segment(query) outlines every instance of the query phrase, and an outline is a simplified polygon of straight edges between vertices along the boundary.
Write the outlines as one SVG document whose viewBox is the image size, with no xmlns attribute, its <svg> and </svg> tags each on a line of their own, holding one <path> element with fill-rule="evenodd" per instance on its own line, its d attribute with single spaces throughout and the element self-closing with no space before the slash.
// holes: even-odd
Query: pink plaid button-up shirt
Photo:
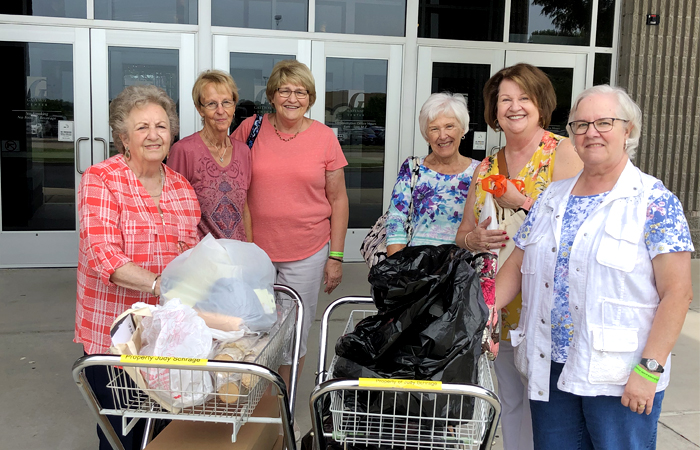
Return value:
<svg viewBox="0 0 700 450">
<path fill-rule="evenodd" d="M 110 345 L 110 327 L 116 317 L 138 301 L 156 305 L 158 299 L 151 294 L 118 286 L 110 281 L 110 276 L 120 267 L 130 261 L 158 275 L 179 253 L 198 243 L 197 226 L 200 220 L 200 211 L 195 192 L 184 177 L 163 165 L 166 177 L 160 201 L 163 218 L 162 221 L 154 201 L 127 165 L 122 155 L 117 155 L 87 169 L 81 180 L 78 197 L 80 232 L 76 318 L 74 342 L 83 344 L 86 354 L 108 353 Z"/>
</svg>

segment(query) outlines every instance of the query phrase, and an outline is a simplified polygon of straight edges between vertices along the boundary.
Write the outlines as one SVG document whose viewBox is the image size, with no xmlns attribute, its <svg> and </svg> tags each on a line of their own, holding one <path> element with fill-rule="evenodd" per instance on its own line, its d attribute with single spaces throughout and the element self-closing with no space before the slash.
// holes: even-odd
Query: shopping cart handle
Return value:
<svg viewBox="0 0 700 450">
<path fill-rule="evenodd" d="M 319 352 L 318 367 L 316 381 L 317 385 L 326 380 L 327 379 L 326 362 L 326 355 L 328 335 L 328 330 L 331 316 L 336 308 L 343 305 L 360 304 L 374 305 L 374 302 L 372 298 L 367 296 L 348 296 L 346 297 L 342 297 L 332 302 L 325 310 L 322 318 L 320 331 L 319 344 Z"/>
</svg>

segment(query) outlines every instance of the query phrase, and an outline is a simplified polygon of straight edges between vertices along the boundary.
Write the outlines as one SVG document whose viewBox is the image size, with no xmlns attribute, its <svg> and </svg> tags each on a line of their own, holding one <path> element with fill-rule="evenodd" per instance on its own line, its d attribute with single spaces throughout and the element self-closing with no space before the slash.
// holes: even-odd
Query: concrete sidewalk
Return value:
<svg viewBox="0 0 700 450">
<path fill-rule="evenodd" d="M 96 423 L 71 378 L 72 363 L 82 355 L 82 347 L 72 343 L 75 311 L 76 269 L 0 269 L 0 346 L 5 349 L 0 364 L 0 381 L 3 387 L 0 394 L 0 449 L 16 449 L 87 450 L 97 448 Z M 673 371 L 671 385 L 667 390 L 659 424 L 658 450 L 698 449 L 700 443 L 700 261 L 693 261 L 693 280 L 695 297 L 680 337 L 673 351 Z M 321 293 L 317 316 L 310 335 L 309 352 L 300 381 L 296 416 L 302 430 L 310 429 L 308 399 L 314 384 L 317 359 L 319 321 L 326 306 L 336 298 L 348 295 L 368 295 L 367 268 L 363 263 L 345 263 L 343 282 L 332 296 Z M 331 325 L 330 350 L 348 318 L 341 311 Z M 499 438 L 493 448 L 502 449 Z"/>
</svg>

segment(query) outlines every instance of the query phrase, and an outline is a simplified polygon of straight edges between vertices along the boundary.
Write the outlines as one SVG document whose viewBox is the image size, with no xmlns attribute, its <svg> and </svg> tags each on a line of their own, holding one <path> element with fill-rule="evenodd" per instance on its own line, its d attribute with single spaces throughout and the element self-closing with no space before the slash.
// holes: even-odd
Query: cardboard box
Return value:
<svg viewBox="0 0 700 450">
<path fill-rule="evenodd" d="M 272 450 L 281 449 L 283 440 L 279 434 L 280 424 L 247 423 L 240 428 L 236 443 L 230 442 L 233 428 L 232 424 L 223 423 L 198 422 L 183 420 L 174 420 L 147 446 L 145 450 L 197 450 L 201 449 L 214 450 Z M 271 395 L 266 395 L 261 399 L 252 416 L 265 417 L 279 417 L 279 408 L 277 398 Z"/>
</svg>

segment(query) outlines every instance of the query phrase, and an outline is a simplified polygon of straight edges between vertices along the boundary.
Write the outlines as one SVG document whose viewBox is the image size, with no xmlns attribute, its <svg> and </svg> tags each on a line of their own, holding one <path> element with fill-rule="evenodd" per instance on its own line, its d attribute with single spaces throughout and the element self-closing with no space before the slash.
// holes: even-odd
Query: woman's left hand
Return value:
<svg viewBox="0 0 700 450">
<path fill-rule="evenodd" d="M 657 384 L 642 377 L 633 370 L 631 373 L 621 400 L 622 405 L 629 408 L 633 412 L 640 414 L 645 412 L 648 416 L 652 410 Z"/>
<path fill-rule="evenodd" d="M 509 208 L 515 210 L 519 209 L 524 203 L 527 198 L 525 195 L 519 192 L 517 187 L 512 183 L 508 181 L 506 192 L 500 197 L 494 197 L 497 203 L 503 208 Z"/>
<path fill-rule="evenodd" d="M 328 259 L 324 271 L 324 279 L 323 284 L 325 285 L 324 292 L 330 295 L 336 287 L 341 283 L 342 279 L 342 262 L 331 259 Z"/>
</svg>

